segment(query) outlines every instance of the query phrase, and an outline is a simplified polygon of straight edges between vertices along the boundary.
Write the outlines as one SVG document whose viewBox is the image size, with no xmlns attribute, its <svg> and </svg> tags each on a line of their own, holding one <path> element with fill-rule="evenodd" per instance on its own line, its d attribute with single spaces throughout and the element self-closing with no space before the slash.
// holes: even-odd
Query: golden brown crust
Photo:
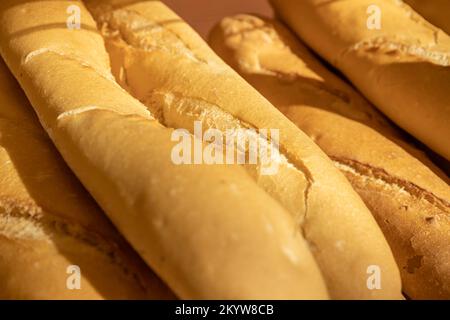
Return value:
<svg viewBox="0 0 450 320">
<path fill-rule="evenodd" d="M 121 232 L 146 261 L 181 298 L 213 298 L 232 299 L 255 298 L 326 299 L 328 294 L 319 270 L 301 235 L 294 231 L 296 222 L 277 201 L 261 190 L 240 166 L 176 165 L 170 161 L 171 151 L 176 143 L 171 140 L 172 129 L 165 127 L 153 118 L 146 108 L 122 89 L 114 80 L 109 69 L 109 61 L 103 42 L 89 13 L 79 1 L 62 1 L 21 1 L 10 8 L 11 1 L 2 1 L 0 5 L 0 46 L 5 59 L 27 94 L 41 122 L 65 160 Z M 81 10 L 81 30 L 69 30 L 65 28 L 68 4 L 76 4 Z"/>
<path fill-rule="evenodd" d="M 442 180 L 430 169 L 412 155 L 432 166 L 419 151 L 401 141 L 401 135 L 394 129 L 362 98 L 355 91 L 324 68 L 288 30 L 278 22 L 247 15 L 238 15 L 223 19 L 210 35 L 210 42 L 215 51 L 232 66 L 290 119 L 310 136 L 333 160 L 338 168 L 344 172 L 373 213 L 388 239 L 401 270 L 405 292 L 412 298 L 446 298 L 449 294 L 449 281 L 450 271 L 447 266 L 449 261 L 450 193 L 447 183 Z"/>
<path fill-rule="evenodd" d="M 396 267 L 382 236 L 364 205 L 325 155 L 301 132 L 215 55 L 199 36 L 177 16 L 158 1 L 143 1 L 124 6 L 112 5 L 110 1 L 86 1 L 106 41 L 106 46 L 111 58 L 112 70 L 121 85 L 147 106 L 160 122 L 169 127 L 192 129 L 194 120 L 201 120 L 207 128 L 229 129 L 250 128 L 275 128 L 280 130 L 280 149 L 285 162 L 274 176 L 263 176 L 252 166 L 246 166 L 246 170 L 260 190 L 269 195 L 294 217 L 318 262 L 333 298 L 398 298 L 400 289 Z M 367 289 L 366 283 L 368 266 L 375 261 L 380 264 L 386 278 L 385 287 L 379 291 Z M 342 250 L 336 250 L 336 243 L 340 244 Z"/>
<path fill-rule="evenodd" d="M 409 7 L 400 1 L 389 0 L 335 1 L 313 0 L 298 1 L 286 0 L 272 0 L 273 5 L 280 16 L 304 41 L 347 76 L 358 89 L 373 102 L 375 106 L 395 122 L 445 158 L 450 159 L 450 147 L 447 140 L 442 138 L 450 136 L 450 96 L 446 85 L 450 80 L 450 36 L 446 34 L 426 21 Z M 381 29 L 375 29 L 366 27 L 370 15 L 366 12 L 370 6 L 377 6 L 381 11 Z"/>
<path fill-rule="evenodd" d="M 168 298 L 173 296 L 123 240 L 66 166 L 40 126 L 20 88 L 1 60 L 0 63 L 0 84 L 2 88 L 0 97 L 0 299 L 126 299 Z M 71 265 L 78 265 L 81 271 L 81 290 L 69 290 L 65 284 L 69 276 L 66 269 Z"/>
<path fill-rule="evenodd" d="M 449 202 L 438 198 L 433 194 L 414 185 L 407 181 L 402 180 L 385 173 L 382 168 L 375 168 L 352 161 L 340 159 L 335 163 L 346 175 L 373 213 L 386 236 L 390 244 L 401 270 L 405 293 L 412 299 L 449 299 L 450 275 L 448 264 L 450 253 L 448 246 L 450 239 L 450 207 Z"/>
<path fill-rule="evenodd" d="M 431 23 L 440 28 L 448 34 L 450 35 L 450 21 L 449 17 L 450 7 L 450 2 L 446 0 L 425 0 L 427 1 L 419 0 L 404 0 L 405 4 L 406 3 L 425 18 Z"/>
</svg>

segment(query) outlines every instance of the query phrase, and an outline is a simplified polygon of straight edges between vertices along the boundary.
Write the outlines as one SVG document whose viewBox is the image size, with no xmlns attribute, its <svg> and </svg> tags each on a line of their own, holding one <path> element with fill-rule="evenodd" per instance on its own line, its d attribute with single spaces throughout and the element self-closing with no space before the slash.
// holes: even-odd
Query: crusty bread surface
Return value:
<svg viewBox="0 0 450 320">
<path fill-rule="evenodd" d="M 404 292 L 412 299 L 450 298 L 450 203 L 450 190 L 444 174 L 437 169 L 426 157 L 403 141 L 400 133 L 363 98 L 348 85 L 327 70 L 291 32 L 279 22 L 250 15 L 236 15 L 222 20 L 210 34 L 209 41 L 214 50 L 290 119 L 312 138 L 331 158 L 337 167 L 342 170 L 377 219 L 392 248 L 401 272 Z"/>
<path fill-rule="evenodd" d="M 1 1 L 0 6 L 0 46 L 2 55 L 25 91 L 42 124 L 66 162 L 119 230 L 143 258 L 180 298 L 239 299 L 327 299 L 328 293 L 320 272 L 297 225 L 297 220 L 276 200 L 259 187 L 241 165 L 177 165 L 171 161 L 171 153 L 176 144 L 171 138 L 174 129 L 157 121 L 147 108 L 118 85 L 110 71 L 109 59 L 94 20 L 80 1 Z M 81 27 L 78 31 L 66 28 L 67 8 L 70 4 L 80 8 Z M 384 242 L 374 244 L 395 278 L 396 271 Z"/>
<path fill-rule="evenodd" d="M 446 0 L 403 0 L 417 12 L 425 18 L 431 23 L 440 28 L 444 31 L 450 36 L 450 21 L 449 17 L 450 7 L 450 1 Z"/>
<path fill-rule="evenodd" d="M 450 36 L 428 22 L 402 1 L 388 0 L 329 1 L 324 0 L 271 0 L 277 15 L 291 27 L 303 41 L 344 74 L 370 101 L 393 121 L 445 158 L 450 161 L 450 145 L 448 139 L 450 135 L 450 93 L 448 89 L 450 81 Z"/>
<path fill-rule="evenodd" d="M 113 74 L 122 87 L 147 106 L 150 111 L 163 126 L 188 129 L 193 134 L 193 121 L 202 121 L 204 129 L 235 130 L 248 128 L 263 129 L 278 129 L 280 133 L 279 149 L 281 153 L 278 172 L 273 175 L 262 175 L 257 165 L 247 165 L 243 168 L 257 188 L 276 201 L 297 223 L 296 231 L 305 237 L 325 279 L 331 297 L 337 299 L 399 298 L 400 282 L 396 265 L 381 233 L 366 207 L 345 179 L 332 163 L 314 143 L 221 60 L 189 26 L 159 1 L 142 1 L 129 4 L 118 1 L 86 1 L 87 5 L 104 37 L 107 50 L 110 55 Z M 368 267 L 374 264 L 379 265 L 385 278 L 385 286 L 380 290 L 371 290 L 367 287 Z"/>
<path fill-rule="evenodd" d="M 0 58 L 0 299 L 168 299 L 173 297 L 169 290 L 151 271 L 124 241 L 99 208 L 65 164 L 37 120 L 32 109 L 20 88 Z M 79 266 L 80 276 L 80 289 L 75 275 L 71 266 Z"/>
</svg>

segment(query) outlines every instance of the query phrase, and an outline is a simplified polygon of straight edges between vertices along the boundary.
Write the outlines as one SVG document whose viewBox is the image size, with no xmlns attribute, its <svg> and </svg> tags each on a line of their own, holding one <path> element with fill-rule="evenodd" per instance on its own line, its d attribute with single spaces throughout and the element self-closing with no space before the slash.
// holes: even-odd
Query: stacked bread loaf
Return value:
<svg viewBox="0 0 450 320">
<path fill-rule="evenodd" d="M 280 204 L 257 186 L 253 179 L 239 166 L 177 165 L 171 161 L 171 152 L 175 144 L 171 139 L 173 129 L 158 123 L 144 105 L 132 97 L 116 83 L 110 72 L 109 59 L 94 21 L 80 1 L 24 1 L 20 4 L 4 0 L 0 5 L 2 54 L 24 89 L 44 127 L 67 163 L 115 224 L 139 253 L 181 298 L 327 298 L 328 294 L 321 276 L 300 232 L 296 232 L 296 222 Z M 67 5 L 76 5 L 80 10 L 81 30 L 70 30 L 65 27 Z M 387 247 L 380 238 L 382 257 L 387 256 L 387 268 L 392 267 Z"/>
<path fill-rule="evenodd" d="M 167 299 L 173 297 L 159 279 L 152 273 L 123 240 L 95 203 L 66 166 L 37 120 L 20 88 L 0 59 L 0 263 L 0 299 Z"/>
<path fill-rule="evenodd" d="M 210 42 L 214 50 L 241 74 L 291 120 L 310 136 L 330 157 L 338 168 L 344 172 L 376 218 L 391 246 L 401 271 L 404 291 L 411 298 L 448 298 L 450 294 L 450 222 L 448 218 L 450 211 L 450 192 L 445 175 L 422 154 L 406 143 L 400 133 L 356 92 L 348 85 L 328 71 L 295 37 L 291 32 L 278 22 L 247 15 L 224 18 L 211 34 Z"/>
<path fill-rule="evenodd" d="M 160 1 L 103 0 L 4 0 L 0 2 L 0 53 L 30 102 L 30 106 L 5 69 L 0 80 L 15 90 L 5 92 L 1 100 L 19 108 L 0 107 L 1 140 L 0 197 L 0 286 L 5 282 L 7 297 L 44 298 L 156 298 L 213 299 L 402 299 L 402 288 L 412 298 L 447 297 L 449 290 L 449 191 L 446 176 L 419 151 L 406 142 L 407 137 L 351 87 L 323 67 L 293 35 L 278 23 L 247 15 L 225 19 L 212 35 L 212 44 L 231 68 L 179 17 Z M 378 61 L 370 49 L 360 58 L 359 46 L 366 48 L 365 33 L 357 29 L 355 38 L 338 28 L 336 39 L 327 39 L 327 32 L 318 32 L 332 51 L 361 37 L 356 49 L 343 50 L 339 56 L 350 57 L 365 74 L 352 73 L 355 84 L 367 77 L 369 84 L 361 89 L 377 104 L 380 94 L 369 87 L 375 83 L 392 96 L 396 103 L 376 106 L 448 159 L 447 144 L 435 137 L 449 133 L 445 124 L 448 108 L 445 91 L 431 86 L 447 78 L 444 32 L 413 16 L 413 21 L 424 42 L 433 30 L 436 43 L 426 45 L 436 55 L 420 57 L 431 84 L 420 88 L 414 81 L 417 104 L 405 94 L 405 82 L 398 80 L 410 71 L 395 67 L 387 57 Z M 336 1 L 274 1 L 278 13 L 296 28 L 303 30 L 289 10 L 306 6 L 314 19 L 306 17 L 305 27 L 327 18 L 326 8 L 337 6 L 338 21 L 346 23 L 347 11 Z M 67 264 L 81 272 L 84 291 L 67 291 Z M 414 111 L 406 117 L 395 117 L 401 94 Z M 33 286 L 27 284 L 44 269 L 50 271 Z M 388 75 L 399 81 L 395 92 L 385 80 Z M 11 143 L 10 135 L 29 147 L 24 150 Z M 40 295 L 31 290 L 50 282 L 49 288 Z M 380 61 L 387 64 L 386 74 L 372 66 Z M 390 1 L 378 2 L 394 9 L 392 17 L 401 16 Z M 418 52 L 408 54 L 407 62 L 417 63 Z M 122 235 L 143 260 L 137 258 L 121 237 Z M 394 44 L 406 42 L 381 34 Z M 426 102 L 431 106 L 425 112 L 419 105 Z M 424 126 L 419 128 L 417 118 L 424 118 Z M 21 279 L 20 272 L 32 271 Z M 360 8 L 352 1 L 349 8 Z"/>
<path fill-rule="evenodd" d="M 276 128 L 280 130 L 280 145 L 282 161 L 276 175 L 263 176 L 257 166 L 247 166 L 246 171 L 252 176 L 259 188 L 278 201 L 300 225 L 299 229 L 309 243 L 310 248 L 318 263 L 332 298 L 347 298 L 388 296 L 367 288 L 367 270 L 376 257 L 372 254 L 380 249 L 370 248 L 362 240 L 370 234 L 376 238 L 375 229 L 363 208 L 352 199 L 349 206 L 343 206 L 342 197 L 347 197 L 347 187 L 342 184 L 339 194 L 335 190 L 343 182 L 340 175 L 330 168 L 328 160 L 302 133 L 298 131 L 260 95 L 219 59 L 198 35 L 177 16 L 161 3 L 155 1 L 123 6 L 111 5 L 111 1 L 87 1 L 88 6 L 102 31 L 111 60 L 112 70 L 121 85 L 150 109 L 166 127 L 187 128 L 193 133 L 192 126 L 193 121 L 201 121 L 206 129 Z M 388 274 L 388 287 L 395 292 L 395 280 Z M 351 268 L 355 271 L 350 280 L 345 268 Z M 384 259 L 383 272 L 390 270 Z M 341 226 L 338 232 L 335 227 L 336 223 Z M 366 234 L 359 233 L 364 229 L 368 230 Z M 369 246 L 378 245 L 375 240 Z M 398 297 L 398 293 L 393 293 L 391 297 Z M 360 256 L 355 259 L 355 252 Z"/>
<path fill-rule="evenodd" d="M 212 52 L 200 38 L 179 18 L 159 2 L 89 1 L 89 7 L 97 21 L 112 59 L 113 72 L 126 89 L 145 103 L 146 107 L 119 86 L 110 73 L 108 57 L 94 22 L 81 2 L 54 1 L 50 2 L 35 1 L 3 1 L 0 5 L 1 53 L 24 89 L 43 125 L 67 163 L 122 233 L 146 261 L 180 298 L 328 298 L 328 291 L 333 298 L 400 298 L 400 284 L 398 270 L 386 241 L 371 214 L 343 176 L 315 144 Z M 276 175 L 263 176 L 259 165 L 175 165 L 170 158 L 174 143 L 170 138 L 176 128 L 192 129 L 195 120 L 203 121 L 203 126 L 219 129 L 274 128 L 280 131 L 280 156 L 274 160 L 280 168 Z M 65 23 L 67 4 L 79 5 L 82 20 L 80 31 L 57 27 Z M 384 286 L 377 291 L 367 287 L 367 269 L 375 264 L 382 272 Z"/>
<path fill-rule="evenodd" d="M 355 86 L 392 120 L 450 161 L 450 147 L 448 140 L 450 133 L 450 94 L 449 90 L 450 76 L 450 36 L 428 22 L 401 1 L 389 0 L 327 1 L 323 0 L 271 0 L 278 15 L 312 48 L 348 77 Z"/>
</svg>

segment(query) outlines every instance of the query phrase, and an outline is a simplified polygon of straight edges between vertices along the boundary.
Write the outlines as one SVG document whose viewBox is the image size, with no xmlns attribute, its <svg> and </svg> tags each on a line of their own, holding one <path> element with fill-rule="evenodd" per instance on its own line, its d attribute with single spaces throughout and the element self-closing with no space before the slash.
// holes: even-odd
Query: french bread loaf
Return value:
<svg viewBox="0 0 450 320">
<path fill-rule="evenodd" d="M 394 0 L 375 0 L 341 1 L 307 0 L 302 1 L 286 0 L 271 0 L 277 14 L 311 47 L 349 78 L 351 82 L 385 114 L 400 126 L 450 161 L 450 145 L 448 139 L 450 135 L 450 96 L 449 86 L 450 80 L 450 36 L 426 21 L 403 2 Z M 378 30 L 377 21 L 381 23 Z"/>
<path fill-rule="evenodd" d="M 450 189 L 447 183 L 434 172 L 439 172 L 438 168 L 429 169 L 434 165 L 416 150 L 401 141 L 402 136 L 368 103 L 348 85 L 326 69 L 290 31 L 279 22 L 249 15 L 238 15 L 225 18 L 212 31 L 209 38 L 210 45 L 220 56 L 320 146 L 347 177 L 374 215 L 389 242 L 401 272 L 404 292 L 412 299 L 450 299 Z"/>
<path fill-rule="evenodd" d="M 12 75 L 0 58 L 0 299 L 168 299 L 174 297 L 170 292 L 123 240 L 92 199 L 66 166 L 34 115 L 33 110 Z M 72 268 L 79 267 L 79 283 Z"/>
<path fill-rule="evenodd" d="M 406 3 L 431 23 L 440 28 L 444 31 L 450 36 L 450 21 L 449 17 L 450 9 L 450 1 L 446 0 L 404 0 L 405 4 Z"/>
<path fill-rule="evenodd" d="M 122 1 L 85 1 L 102 33 L 111 59 L 112 70 L 118 82 L 137 99 L 144 103 L 163 125 L 175 128 L 186 128 L 193 134 L 193 121 L 201 121 L 205 129 L 234 130 L 249 128 L 279 129 L 280 135 L 279 146 L 282 160 L 278 172 L 272 175 L 262 175 L 257 165 L 246 165 L 245 169 L 257 188 L 279 203 L 297 223 L 297 231 L 304 235 L 325 279 L 331 298 L 338 299 L 400 298 L 400 285 L 397 270 L 385 241 L 370 213 L 345 179 L 316 145 L 220 59 L 188 25 L 159 1 L 144 1 L 129 3 Z M 380 267 L 385 280 L 382 290 L 373 290 L 367 286 L 368 268 L 374 264 Z M 226 210 L 233 210 L 232 205 Z"/>
<path fill-rule="evenodd" d="M 94 20 L 80 1 L 22 1 L 0 1 L 0 47 L 2 55 L 25 91 L 42 124 L 67 163 L 120 231 L 144 259 L 180 298 L 239 299 L 327 299 L 328 293 L 320 272 L 294 219 L 285 208 L 256 184 L 241 165 L 176 165 L 170 158 L 176 143 L 170 139 L 175 130 L 159 123 L 141 103 L 132 97 L 116 83 L 110 71 L 109 60 Z M 384 268 L 387 278 L 392 278 L 392 285 L 382 293 L 392 296 L 398 293 L 396 268 L 390 258 L 390 252 L 369 219 L 363 216 L 362 221 L 368 220 L 369 228 L 361 227 L 361 231 L 373 237 L 371 248 L 376 251 L 366 254 Z M 80 29 L 66 28 L 67 8 L 72 5 L 78 6 L 80 15 Z M 364 215 L 365 211 L 356 198 L 353 205 Z"/>
</svg>

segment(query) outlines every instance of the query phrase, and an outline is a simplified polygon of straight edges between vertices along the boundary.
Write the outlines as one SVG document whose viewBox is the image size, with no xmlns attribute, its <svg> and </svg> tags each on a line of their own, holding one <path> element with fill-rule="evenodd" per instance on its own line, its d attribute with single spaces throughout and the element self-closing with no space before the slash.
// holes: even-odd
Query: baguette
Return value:
<svg viewBox="0 0 450 320">
<path fill-rule="evenodd" d="M 444 31 L 450 36 L 450 21 L 449 17 L 450 9 L 450 1 L 446 0 L 404 0 L 405 4 L 406 3 L 431 23 L 440 28 Z"/>
<path fill-rule="evenodd" d="M 408 297 L 415 299 L 438 299 L 450 298 L 450 190 L 441 171 L 442 180 L 436 173 L 440 171 L 419 152 L 400 140 L 402 136 L 387 121 L 354 90 L 322 66 L 288 29 L 278 22 L 249 15 L 237 15 L 225 18 L 214 28 L 209 37 L 212 48 L 228 63 L 322 148 L 347 177 L 372 212 L 389 242 L 400 269 L 404 291 Z"/>
<path fill-rule="evenodd" d="M 110 72 L 109 59 L 93 19 L 80 1 L 0 1 L 0 47 L 2 55 L 25 91 L 42 124 L 67 163 L 120 231 L 144 259 L 181 299 L 328 299 L 327 290 L 319 270 L 300 232 L 296 231 L 296 221 L 278 202 L 259 187 L 241 165 L 177 165 L 171 161 L 171 152 L 177 144 L 170 139 L 174 130 L 159 123 L 140 102 L 132 97 L 116 83 Z M 378 236 L 377 230 L 368 230 L 362 226 L 361 230 L 376 238 L 371 248 L 377 251 L 369 256 L 385 268 L 386 277 L 396 279 L 395 266 L 391 263 L 388 249 Z M 78 6 L 81 18 L 80 29 L 71 30 L 66 27 L 67 9 L 71 5 Z"/>
<path fill-rule="evenodd" d="M 113 73 L 120 84 L 136 98 L 143 102 L 163 125 L 176 128 L 188 128 L 192 134 L 194 121 L 202 121 L 204 127 L 222 130 L 249 128 L 275 128 L 280 130 L 279 146 L 283 160 L 276 175 L 263 176 L 255 165 L 247 165 L 245 169 L 259 189 L 269 195 L 285 208 L 298 223 L 297 231 L 305 236 L 324 276 L 332 299 L 400 298 L 400 282 L 397 269 L 385 240 L 370 213 L 345 179 L 316 145 L 220 59 L 190 27 L 159 1 L 143 1 L 127 5 L 111 1 L 85 1 L 104 36 L 107 50 L 110 54 Z M 370 290 L 367 285 L 367 270 L 372 263 L 379 265 L 385 278 L 382 290 Z"/>
<path fill-rule="evenodd" d="M 0 58 L 0 242 L 0 299 L 168 299 L 174 297 L 170 292 L 123 240 L 95 203 L 69 170 L 42 129 L 20 88 Z M 67 286 L 67 281 L 70 276 L 67 272 L 71 265 L 79 266 L 81 272 L 80 289 Z"/>
<path fill-rule="evenodd" d="M 294 1 L 290 0 L 271 0 L 278 15 L 312 48 L 348 77 L 353 84 L 378 108 L 401 127 L 450 161 L 450 146 L 448 140 L 450 133 L 450 93 L 447 86 L 450 81 L 450 36 L 427 22 L 401 1 L 389 0 L 328 1 L 320 0 Z M 366 26 L 369 20 L 376 17 L 366 13 L 376 5 L 381 11 L 381 29 L 370 29 Z"/>
</svg>

